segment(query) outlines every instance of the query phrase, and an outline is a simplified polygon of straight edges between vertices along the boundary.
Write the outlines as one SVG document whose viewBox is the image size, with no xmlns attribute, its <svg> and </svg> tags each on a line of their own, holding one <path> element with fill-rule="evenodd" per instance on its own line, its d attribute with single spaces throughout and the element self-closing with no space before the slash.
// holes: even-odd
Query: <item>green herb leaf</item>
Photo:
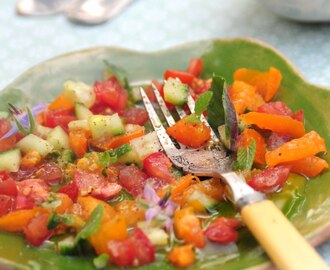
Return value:
<svg viewBox="0 0 330 270">
<path fill-rule="evenodd" d="M 18 129 L 22 134 L 26 135 L 34 133 L 35 127 L 35 120 L 31 111 L 29 107 L 27 107 L 27 112 L 29 123 L 29 128 L 27 129 L 22 125 L 15 115 L 13 115 L 14 119 Z"/>
<path fill-rule="evenodd" d="M 120 146 L 114 150 L 116 154 L 117 158 L 119 158 L 131 150 L 131 148 L 130 144 L 126 143 L 127 144 L 124 144 Z"/>
<path fill-rule="evenodd" d="M 223 97 L 223 92 L 226 86 L 225 79 L 222 77 L 214 74 L 212 78 L 212 83 L 211 88 L 208 90 L 214 93 L 211 99 L 207 108 L 208 121 L 211 126 L 214 130 L 217 130 L 218 126 L 219 126 L 225 123 L 225 114 L 223 104 L 222 95 Z"/>
<path fill-rule="evenodd" d="M 213 96 L 213 92 L 209 91 L 207 91 L 199 96 L 195 104 L 195 114 L 198 116 L 200 116 L 207 108 Z"/>
<path fill-rule="evenodd" d="M 98 269 L 101 269 L 106 267 L 108 263 L 109 259 L 109 255 L 104 253 L 100 255 L 99 256 L 94 258 L 93 261 L 94 266 Z"/>
<path fill-rule="evenodd" d="M 199 123 L 201 122 L 200 118 L 201 117 L 196 115 L 196 114 L 192 114 L 186 118 L 185 119 L 184 121 L 188 123 L 189 122 L 195 123 Z"/>
<path fill-rule="evenodd" d="M 237 153 L 237 158 L 233 166 L 233 169 L 236 170 L 240 170 L 251 169 L 253 164 L 254 158 L 256 151 L 256 143 L 254 139 L 252 138 L 251 144 L 246 147 L 239 147 Z"/>
<path fill-rule="evenodd" d="M 47 226 L 48 230 L 55 229 L 57 225 L 62 224 L 70 225 L 73 224 L 73 215 L 69 214 L 58 215 L 57 213 L 53 212 L 49 218 Z"/>
<path fill-rule="evenodd" d="M 75 243 L 77 243 L 82 239 L 86 239 L 98 230 L 101 224 L 102 219 L 104 211 L 104 206 L 100 205 L 99 205 L 95 207 L 95 208 L 92 212 L 87 221 L 85 225 L 81 230 L 76 236 L 75 241 Z"/>
</svg>

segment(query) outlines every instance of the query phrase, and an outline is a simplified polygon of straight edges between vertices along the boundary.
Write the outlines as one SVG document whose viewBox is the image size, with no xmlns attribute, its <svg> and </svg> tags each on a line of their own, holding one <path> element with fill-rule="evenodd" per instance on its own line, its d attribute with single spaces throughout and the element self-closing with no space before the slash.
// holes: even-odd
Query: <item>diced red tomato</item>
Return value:
<svg viewBox="0 0 330 270">
<path fill-rule="evenodd" d="M 272 102 L 266 103 L 261 106 L 257 109 L 257 112 L 261 112 L 271 114 L 279 115 L 290 116 L 292 115 L 292 111 L 284 102 L 280 101 L 274 101 L 276 102 Z"/>
<path fill-rule="evenodd" d="M 113 240 L 108 242 L 108 250 L 110 257 L 110 261 L 117 266 L 121 267 L 132 266 L 136 267 L 151 263 L 155 260 L 155 249 L 150 241 L 140 228 L 135 228 L 131 233 L 126 240 L 120 241 L 115 241 Z"/>
<path fill-rule="evenodd" d="M 258 191 L 261 191 L 266 193 L 275 191 L 279 188 L 285 183 L 289 176 L 290 170 L 290 166 L 286 166 L 282 165 L 283 166 L 272 167 L 274 168 L 269 168 L 256 175 L 255 175 L 249 180 L 247 182 L 251 187 Z"/>
<path fill-rule="evenodd" d="M 202 122 L 198 123 L 187 121 L 186 120 L 187 116 L 186 116 L 175 124 L 167 129 L 167 133 L 179 142 L 187 146 L 195 148 L 199 147 L 205 144 L 210 138 L 210 128 L 208 127 L 203 123 Z"/>
<path fill-rule="evenodd" d="M 8 213 L 12 210 L 14 202 L 14 201 L 13 197 L 6 195 L 4 195 L 0 194 L 0 217 Z"/>
<path fill-rule="evenodd" d="M 190 86 L 192 91 L 189 93 L 193 92 L 195 95 L 199 95 L 202 94 L 207 91 L 211 86 L 212 81 L 210 80 L 206 80 L 199 78 L 194 78 L 192 81 Z M 193 97 L 195 96 L 193 95 L 192 95 Z"/>
<path fill-rule="evenodd" d="M 0 184 L 0 194 L 5 195 L 12 196 L 16 196 L 18 193 L 16 183 L 12 178 L 10 178 L 3 181 L 1 181 Z"/>
<path fill-rule="evenodd" d="M 37 167 L 29 168 L 20 168 L 18 172 L 12 173 L 10 175 L 14 180 L 19 181 L 20 181 L 31 178 L 34 174 L 39 168 L 39 166 L 35 166 Z"/>
<path fill-rule="evenodd" d="M 17 198 L 16 199 L 16 209 L 28 209 L 32 208 L 35 204 L 39 204 L 43 202 L 48 197 L 49 197 L 50 188 L 49 187 L 43 180 L 39 179 L 28 179 L 23 181 L 17 182 L 18 194 Z"/>
<path fill-rule="evenodd" d="M 111 115 L 115 113 L 109 106 L 109 105 L 98 99 L 96 99 L 96 101 L 90 109 L 93 114 Z"/>
<path fill-rule="evenodd" d="M 4 181 L 5 180 L 9 178 L 10 176 L 8 172 L 6 171 L 1 171 L 0 174 L 0 180 Z"/>
<path fill-rule="evenodd" d="M 124 167 L 120 170 L 118 183 L 129 192 L 132 196 L 136 197 L 141 194 L 142 194 L 144 186 L 148 177 L 145 173 L 135 166 L 131 165 L 132 166 L 126 166 Z"/>
<path fill-rule="evenodd" d="M 159 178 L 164 179 L 169 182 L 170 182 L 175 179 L 175 178 L 169 169 L 173 166 L 171 162 L 165 154 L 161 152 L 157 152 L 152 154 L 151 154 L 144 159 L 143 164 L 144 169 L 147 174 L 151 177 L 155 177 Z"/>
<path fill-rule="evenodd" d="M 126 107 L 127 99 L 128 99 L 128 95 L 127 91 L 123 88 L 115 77 L 113 77 L 101 82 L 97 81 L 95 82 L 94 87 L 94 91 L 96 95 L 97 99 L 98 99 L 110 106 L 113 109 L 117 111 L 122 110 Z"/>
<path fill-rule="evenodd" d="M 61 168 L 54 162 L 48 162 L 41 166 L 41 168 L 35 173 L 36 177 L 41 179 L 48 183 L 48 184 L 53 185 L 58 184 L 62 181 L 63 177 L 63 173 Z"/>
<path fill-rule="evenodd" d="M 274 150 L 292 139 L 290 136 L 284 135 L 277 133 L 273 132 L 269 137 L 267 141 L 267 146 L 268 150 Z"/>
<path fill-rule="evenodd" d="M 53 234 L 53 231 L 47 229 L 47 226 L 49 218 L 49 214 L 45 213 L 40 213 L 39 215 L 31 219 L 29 223 L 25 226 L 23 230 L 25 237 L 26 241 L 30 244 L 34 246 L 38 246 L 42 244 L 45 240 L 49 239 Z"/>
<path fill-rule="evenodd" d="M 0 121 L 0 152 L 1 152 L 12 149 L 15 145 L 16 141 L 16 139 L 15 135 L 12 135 L 6 138 L 1 139 L 11 128 L 9 121 L 3 118 L 1 118 Z"/>
<path fill-rule="evenodd" d="M 164 75 L 164 79 L 166 80 L 170 78 L 177 78 L 183 83 L 190 85 L 190 84 L 194 78 L 194 77 L 191 73 L 184 71 L 177 70 L 171 69 L 169 69 L 165 71 Z"/>
<path fill-rule="evenodd" d="M 43 125 L 47 127 L 53 128 L 57 126 L 63 127 L 62 128 L 66 131 L 68 131 L 68 123 L 72 121 L 76 120 L 76 118 L 73 114 L 73 110 L 69 109 L 61 108 L 62 109 L 50 110 L 45 110 L 43 113 Z"/>
<path fill-rule="evenodd" d="M 126 120 L 126 124 L 133 124 L 142 125 L 146 123 L 144 122 L 147 122 L 149 118 L 147 113 L 145 109 L 143 108 L 137 107 L 133 107 L 135 108 L 129 108 L 121 112 L 120 111 L 120 116 L 124 117 Z"/>
<path fill-rule="evenodd" d="M 190 60 L 189 66 L 187 70 L 187 72 L 193 75 L 194 76 L 198 76 L 202 73 L 204 68 L 203 63 L 201 58 L 194 58 Z"/>
<path fill-rule="evenodd" d="M 74 181 L 78 187 L 80 195 L 84 196 L 86 195 L 90 195 L 96 198 L 105 200 L 115 196 L 120 192 L 122 187 L 116 183 L 112 183 L 105 180 L 105 178 L 101 175 L 83 171 L 84 170 L 76 170 L 74 174 Z"/>
<path fill-rule="evenodd" d="M 70 183 L 63 186 L 57 190 L 57 193 L 62 193 L 68 195 L 74 202 L 76 201 L 79 194 L 79 190 L 77 185 L 74 181 Z"/>
<path fill-rule="evenodd" d="M 205 232 L 205 234 L 209 240 L 215 242 L 224 244 L 228 243 L 235 242 L 238 240 L 238 234 L 236 230 L 235 229 L 241 226 L 241 224 L 238 220 L 226 218 L 217 218 L 213 223 L 209 225 Z"/>
<path fill-rule="evenodd" d="M 151 102 L 156 102 L 156 98 L 151 85 L 149 85 L 144 89 L 146 94 Z M 160 89 L 161 85 L 158 81 L 154 80 L 151 82 L 158 88 L 156 89 Z"/>
<path fill-rule="evenodd" d="M 304 122 L 304 110 L 300 109 L 302 110 L 298 110 L 297 112 L 293 113 L 291 117 L 296 120 L 299 121 Z"/>
</svg>

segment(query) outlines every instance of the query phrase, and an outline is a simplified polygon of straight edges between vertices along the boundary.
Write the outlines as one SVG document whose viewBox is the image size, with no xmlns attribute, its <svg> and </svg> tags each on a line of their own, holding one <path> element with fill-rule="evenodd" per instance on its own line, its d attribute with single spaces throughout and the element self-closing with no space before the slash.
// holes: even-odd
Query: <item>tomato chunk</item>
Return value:
<svg viewBox="0 0 330 270">
<path fill-rule="evenodd" d="M 8 213 L 12 210 L 13 206 L 13 197 L 6 195 L 0 194 L 0 217 Z"/>
<path fill-rule="evenodd" d="M 129 108 L 121 112 L 120 111 L 120 116 L 124 117 L 126 119 L 126 123 L 128 124 L 132 124 L 143 125 L 147 122 L 149 118 L 147 113 L 145 109 L 143 108 L 137 107 L 133 107 L 135 108 Z"/>
<path fill-rule="evenodd" d="M 1 118 L 0 121 L 0 152 L 1 152 L 12 149 L 15 145 L 16 141 L 16 139 L 15 135 L 12 135 L 6 138 L 1 139 L 11 128 L 9 121 L 7 119 Z"/>
<path fill-rule="evenodd" d="M 105 178 L 101 175 L 83 171 L 79 169 L 74 172 L 74 181 L 78 187 L 80 195 L 84 196 L 89 194 L 94 197 L 105 200 L 115 196 L 120 192 L 122 187 L 116 183 L 112 183 L 105 180 Z"/>
<path fill-rule="evenodd" d="M 47 183 L 51 185 L 55 185 L 60 183 L 62 181 L 63 177 L 63 173 L 61 168 L 54 162 L 48 162 L 41 166 L 39 170 L 35 173 L 36 177 L 41 179 L 45 181 Z"/>
<path fill-rule="evenodd" d="M 1 181 L 0 184 L 0 194 L 5 195 L 12 196 L 16 196 L 18 194 L 17 185 L 16 187 L 16 182 L 11 178 Z"/>
<path fill-rule="evenodd" d="M 191 147 L 196 148 L 200 147 L 210 140 L 210 128 L 208 127 L 203 123 L 198 123 L 187 121 L 185 120 L 190 116 L 186 116 L 175 124 L 167 129 L 167 133 L 179 142 L 187 146 Z"/>
<path fill-rule="evenodd" d="M 144 186 L 148 177 L 145 173 L 135 166 L 131 165 L 133 166 L 126 166 L 120 170 L 118 183 L 124 187 L 132 196 L 136 197 L 141 194 L 142 194 Z"/>
<path fill-rule="evenodd" d="M 67 195 L 74 201 L 76 201 L 79 193 L 79 190 L 77 185 L 74 181 L 70 183 L 63 186 L 57 190 L 57 193 L 62 193 Z"/>
<path fill-rule="evenodd" d="M 171 162 L 165 154 L 161 152 L 157 152 L 152 154 L 151 154 L 144 159 L 143 163 L 144 169 L 147 174 L 152 177 L 155 177 L 167 180 L 169 182 L 170 182 L 175 179 L 174 175 L 168 170 L 172 167 L 172 163 Z"/>
<path fill-rule="evenodd" d="M 129 266 L 140 266 L 151 263 L 155 260 L 155 251 L 153 245 L 141 229 L 135 228 L 131 233 L 126 240 L 122 241 L 112 241 L 114 240 L 108 242 L 108 254 L 109 252 L 111 262 L 118 266 L 122 267 Z"/>
<path fill-rule="evenodd" d="M 102 82 L 96 81 L 94 85 L 94 91 L 96 95 L 97 99 L 101 100 L 101 101 L 109 106 L 113 109 L 117 111 L 125 109 L 128 97 L 128 93 L 127 92 L 121 85 L 117 79 L 113 76 L 112 77 Z"/>
<path fill-rule="evenodd" d="M 266 193 L 275 191 L 283 185 L 288 178 L 289 176 L 290 170 L 290 166 L 286 166 L 282 165 L 283 166 L 272 167 L 274 168 L 269 168 L 256 175 L 255 175 L 249 180 L 247 182 L 251 187 L 258 191 L 266 192 Z"/>
<path fill-rule="evenodd" d="M 215 242 L 224 244 L 228 243 L 235 242 L 238 240 L 238 234 L 236 230 L 235 229 L 241 226 L 241 224 L 238 220 L 226 218 L 220 217 L 222 218 L 218 218 L 211 224 L 210 224 L 205 232 L 205 234 L 209 240 Z"/>
<path fill-rule="evenodd" d="M 45 110 L 43 113 L 43 122 L 44 126 L 48 127 L 53 128 L 57 126 L 61 126 L 65 131 L 68 131 L 68 124 L 72 121 L 76 120 L 76 118 L 73 114 L 73 109 L 60 108 L 59 109 L 53 110 Z"/>
<path fill-rule="evenodd" d="M 181 82 L 189 85 L 192 81 L 194 79 L 194 75 L 191 74 L 191 73 L 184 71 L 177 70 L 171 69 L 169 69 L 165 71 L 164 75 L 164 79 L 166 80 L 170 78 L 178 78 Z"/>
<path fill-rule="evenodd" d="M 31 219 L 29 223 L 23 229 L 26 241 L 30 244 L 34 246 L 38 246 L 42 244 L 45 240 L 49 239 L 53 234 L 53 231 L 47 229 L 47 226 L 49 218 L 49 214 L 45 213 L 42 213 L 37 216 Z"/>
<path fill-rule="evenodd" d="M 203 63 L 201 58 L 194 58 L 190 60 L 189 66 L 187 70 L 187 72 L 193 75 L 194 76 L 198 76 L 202 73 L 204 68 Z"/>
<path fill-rule="evenodd" d="M 276 102 L 272 102 L 266 103 L 261 106 L 257 109 L 257 112 L 279 115 L 290 116 L 292 115 L 292 111 L 291 110 L 284 102 L 280 101 L 274 101 Z"/>
</svg>

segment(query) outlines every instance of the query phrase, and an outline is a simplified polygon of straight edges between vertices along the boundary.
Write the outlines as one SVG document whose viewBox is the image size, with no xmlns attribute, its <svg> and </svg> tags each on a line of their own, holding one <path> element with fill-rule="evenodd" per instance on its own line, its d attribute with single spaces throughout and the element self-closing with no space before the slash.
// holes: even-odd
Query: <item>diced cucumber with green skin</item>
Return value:
<svg viewBox="0 0 330 270">
<path fill-rule="evenodd" d="M 57 243 L 60 254 L 65 255 L 71 255 L 75 254 L 76 250 L 75 238 L 72 236 L 70 236 L 62 240 Z"/>
<path fill-rule="evenodd" d="M 134 139 L 130 141 L 130 142 L 132 149 L 136 154 L 139 162 L 142 162 L 148 156 L 153 153 L 160 151 L 162 148 L 158 140 L 158 138 L 156 132 L 152 132 L 142 136 Z"/>
<path fill-rule="evenodd" d="M 187 201 L 187 202 L 196 200 L 200 202 L 203 205 L 205 209 L 210 209 L 214 207 L 216 204 L 218 202 L 211 197 L 207 195 L 201 191 L 199 190 L 195 190 L 189 197 Z"/>
<path fill-rule="evenodd" d="M 118 159 L 118 163 L 125 164 L 135 164 L 141 167 L 142 165 L 141 161 L 138 158 L 136 152 L 132 149 L 126 153 Z"/>
<path fill-rule="evenodd" d="M 74 111 L 76 116 L 78 120 L 88 120 L 89 118 L 89 117 L 93 116 L 93 113 L 82 103 L 76 102 L 75 104 Z"/>
<path fill-rule="evenodd" d="M 187 103 L 187 101 L 189 93 L 189 86 L 181 82 L 180 80 L 172 78 L 170 78 L 165 82 L 164 87 L 164 100 L 174 105 L 178 105 L 181 106 Z"/>
<path fill-rule="evenodd" d="M 59 126 L 57 126 L 49 133 L 47 137 L 47 141 L 53 145 L 55 150 L 68 149 L 70 148 L 69 139 L 69 137 L 65 131 Z"/>
<path fill-rule="evenodd" d="M 142 101 L 142 97 L 140 91 L 140 87 L 133 87 L 131 92 L 131 96 L 134 102 L 137 102 Z"/>
<path fill-rule="evenodd" d="M 123 124 L 118 114 L 116 113 L 117 114 L 109 115 L 94 115 L 90 117 L 88 121 L 89 125 L 92 135 L 93 139 L 105 138 L 110 137 L 116 136 L 124 133 L 125 129 Z"/>
<path fill-rule="evenodd" d="M 52 130 L 52 128 L 47 127 L 40 125 L 36 125 L 36 130 L 35 128 L 36 135 L 44 139 L 46 139 L 48 135 Z"/>
<path fill-rule="evenodd" d="M 63 93 L 65 97 L 69 99 L 72 102 L 78 102 L 82 103 L 88 108 L 90 108 L 95 102 L 96 98 L 93 87 L 90 86 L 80 81 L 76 82 L 69 80 L 64 83 L 64 89 Z"/>
<path fill-rule="evenodd" d="M 142 229 L 145 234 L 153 245 L 160 247 L 162 246 L 166 246 L 168 243 L 169 237 L 167 233 L 162 229 L 156 226 L 158 225 L 153 222 L 142 221 L 137 224 L 137 226 L 141 229 Z"/>
<path fill-rule="evenodd" d="M 46 140 L 43 139 L 33 134 L 29 134 L 17 143 L 16 146 L 24 153 L 34 150 L 40 153 L 40 155 L 44 157 L 51 152 L 54 148 L 54 146 Z"/>
<path fill-rule="evenodd" d="M 77 120 L 69 122 L 68 126 L 69 130 L 79 129 L 90 130 L 90 129 L 89 125 L 88 120 Z"/>
<path fill-rule="evenodd" d="M 19 149 L 15 148 L 16 149 L 13 149 L 6 151 L 0 153 L 0 171 L 17 172 L 19 169 L 19 167 L 21 159 L 21 153 Z"/>
</svg>

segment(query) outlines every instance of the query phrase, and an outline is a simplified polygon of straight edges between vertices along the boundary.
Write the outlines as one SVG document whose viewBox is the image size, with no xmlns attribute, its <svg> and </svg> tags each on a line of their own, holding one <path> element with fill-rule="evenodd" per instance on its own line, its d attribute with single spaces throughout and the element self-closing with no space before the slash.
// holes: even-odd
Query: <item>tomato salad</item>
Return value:
<svg viewBox="0 0 330 270">
<path fill-rule="evenodd" d="M 202 179 L 190 174 L 185 175 L 175 167 L 162 151 L 156 135 L 150 128 L 147 113 L 141 104 L 141 97 L 138 90 L 130 86 L 122 70 L 107 64 L 104 81 L 96 81 L 92 87 L 80 81 L 64 81 L 63 91 L 50 104 L 40 103 L 31 109 L 21 110 L 10 104 L 11 117 L 0 119 L 0 230 L 24 235 L 27 245 L 40 246 L 47 240 L 55 242 L 57 252 L 65 256 L 82 256 L 87 253 L 95 256 L 94 267 L 101 268 L 109 264 L 124 267 L 133 267 L 154 263 L 158 252 L 165 254 L 167 262 L 178 267 L 185 267 L 196 262 L 196 251 L 204 248 L 211 242 L 222 245 L 238 241 L 238 229 L 243 226 L 238 216 L 230 218 L 222 216 L 214 207 L 220 202 L 227 199 L 224 184 L 218 179 Z M 210 128 L 200 121 L 200 114 L 207 115 L 210 124 L 219 135 L 223 143 L 234 158 L 232 169 L 243 175 L 250 186 L 256 190 L 266 193 L 279 192 L 292 172 L 310 178 L 316 177 L 329 167 L 327 162 L 319 156 L 327 150 L 324 141 L 317 132 L 304 130 L 304 110 L 293 111 L 282 101 L 272 101 L 280 87 L 282 75 L 274 66 L 265 72 L 241 68 L 233 74 L 233 82 L 229 87 L 221 76 L 215 75 L 211 78 L 200 78 L 204 66 L 201 58 L 191 60 L 187 70 L 165 70 L 163 83 L 153 81 L 171 110 L 176 105 L 185 107 L 189 94 L 195 99 L 199 114 L 188 116 L 167 129 L 168 134 L 180 143 L 192 148 L 207 147 L 210 143 Z M 150 100 L 156 102 L 151 86 L 146 85 L 145 90 Z"/>
</svg>

